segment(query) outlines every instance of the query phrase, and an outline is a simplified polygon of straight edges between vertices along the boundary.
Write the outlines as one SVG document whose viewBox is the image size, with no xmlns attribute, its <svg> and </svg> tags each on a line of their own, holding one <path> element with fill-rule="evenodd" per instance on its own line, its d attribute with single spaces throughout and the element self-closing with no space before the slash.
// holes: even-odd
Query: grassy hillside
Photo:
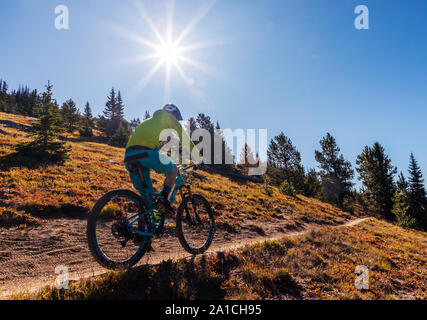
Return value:
<svg viewBox="0 0 427 320">
<path fill-rule="evenodd" d="M 318 226 L 316 230 L 297 237 L 264 242 L 234 251 L 198 257 L 194 260 L 167 261 L 155 266 L 145 265 L 124 273 L 111 272 L 101 277 L 72 283 L 71 290 L 60 291 L 47 287 L 37 294 L 18 295 L 13 298 L 60 299 L 103 298 L 186 299 L 214 298 L 219 299 L 362 299 L 427 298 L 425 290 L 427 279 L 425 268 L 427 257 L 426 233 L 401 228 L 373 218 L 359 225 L 351 227 L 334 227 L 355 217 L 328 204 L 302 196 L 291 197 L 283 195 L 275 188 L 268 195 L 261 184 L 238 182 L 222 176 L 198 171 L 190 174 L 188 181 L 193 185 L 194 191 L 205 195 L 219 214 L 217 224 L 219 228 L 231 234 L 238 234 L 242 232 L 241 228 L 253 222 L 260 229 L 258 234 L 263 234 L 263 225 L 280 225 L 281 231 L 300 230 L 312 226 Z M 23 130 L 0 122 L 0 228 L 42 227 L 48 220 L 63 216 L 80 218 L 86 216 L 98 198 L 108 191 L 119 188 L 133 188 L 123 164 L 124 150 L 99 143 L 99 136 L 92 141 L 86 141 L 75 135 L 67 135 L 68 142 L 72 147 L 71 159 L 63 165 L 42 165 L 29 161 L 23 165 L 13 160 L 14 146 L 28 138 Z M 359 291 L 354 286 L 356 265 L 366 265 L 370 271 L 370 289 Z M 0 120 L 6 120 L 27 125 L 31 124 L 32 119 L 0 113 Z M 159 187 L 162 182 L 162 176 L 153 174 L 154 184 Z"/>
<path fill-rule="evenodd" d="M 32 163 L 27 167 L 13 161 L 14 145 L 27 139 L 26 133 L 0 124 L 0 128 L 9 134 L 0 134 L 0 197 L 0 215 L 3 215 L 2 224 L 34 224 L 38 222 L 31 217 L 43 216 L 54 217 L 58 215 L 83 215 L 88 213 L 97 199 L 110 190 L 121 188 L 133 188 L 123 164 L 124 149 L 115 148 L 104 144 L 82 140 L 77 135 L 68 135 L 69 143 L 72 147 L 71 159 L 61 166 L 56 165 L 42 166 Z M 284 196 L 274 187 L 272 195 L 265 194 L 261 185 L 250 182 L 234 182 L 225 177 L 198 171 L 189 177 L 195 191 L 204 195 L 210 200 L 215 210 L 220 214 L 217 225 L 231 232 L 238 232 L 241 221 L 254 220 L 260 221 L 289 220 L 286 228 L 297 229 L 306 223 L 320 223 L 333 224 L 345 221 L 350 215 L 328 204 L 302 196 L 292 197 Z M 31 119 L 24 117 L 0 113 L 0 120 L 11 120 L 18 123 L 30 124 Z M 160 186 L 163 178 L 153 173 L 154 186 Z"/>
<path fill-rule="evenodd" d="M 209 256 L 203 256 L 193 260 L 166 261 L 156 266 L 145 266 L 123 273 L 111 272 L 101 277 L 72 283 L 70 289 L 61 291 L 47 287 L 36 294 L 23 294 L 14 296 L 15 299 L 427 299 L 425 288 L 427 281 L 425 266 L 427 262 L 427 243 L 426 234 L 419 231 L 407 230 L 388 223 L 371 218 L 359 225 L 352 227 L 323 228 L 300 237 L 288 237 L 278 241 L 265 241 L 236 251 Z M 356 265 L 366 265 L 369 269 L 369 289 L 358 290 L 354 287 Z"/>
</svg>

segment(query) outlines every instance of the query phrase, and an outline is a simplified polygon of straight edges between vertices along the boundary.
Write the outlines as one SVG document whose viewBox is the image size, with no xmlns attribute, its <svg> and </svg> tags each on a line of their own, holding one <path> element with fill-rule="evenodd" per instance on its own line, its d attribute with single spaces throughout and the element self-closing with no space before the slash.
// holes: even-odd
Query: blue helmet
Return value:
<svg viewBox="0 0 427 320">
<path fill-rule="evenodd" d="M 182 121 L 183 119 L 179 109 L 174 105 L 172 104 L 168 104 L 164 106 L 163 109 L 164 110 L 169 113 L 173 115 L 178 121 Z"/>
</svg>

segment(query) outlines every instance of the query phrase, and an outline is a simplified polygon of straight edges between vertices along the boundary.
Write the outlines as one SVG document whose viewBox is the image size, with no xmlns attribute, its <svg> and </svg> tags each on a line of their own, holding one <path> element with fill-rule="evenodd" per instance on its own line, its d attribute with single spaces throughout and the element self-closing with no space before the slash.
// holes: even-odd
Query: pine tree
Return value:
<svg viewBox="0 0 427 320">
<path fill-rule="evenodd" d="M 406 192 L 408 192 L 408 188 L 409 186 L 407 181 L 405 177 L 402 172 L 400 172 L 396 185 L 397 185 L 397 189 Z"/>
<path fill-rule="evenodd" d="M 395 221 L 397 225 L 410 228 L 415 226 L 416 220 L 411 213 L 410 210 L 408 195 L 406 191 L 398 188 L 394 195 L 393 200 L 393 207 L 392 212 L 395 218 Z"/>
<path fill-rule="evenodd" d="M 93 135 L 93 130 L 92 130 L 94 123 L 92 112 L 89 102 L 87 102 L 85 106 L 82 121 L 82 126 L 79 131 L 81 136 L 86 137 L 92 137 Z"/>
<path fill-rule="evenodd" d="M 89 102 L 87 102 L 84 109 L 83 117 L 88 121 L 91 126 L 93 126 L 93 117 L 92 110 L 91 110 Z"/>
<path fill-rule="evenodd" d="M 329 133 L 320 141 L 322 151 L 315 151 L 315 160 L 319 163 L 320 173 L 325 191 L 326 199 L 342 208 L 344 203 L 344 197 L 350 194 L 353 184 L 351 181 L 354 176 L 354 172 L 351 167 L 351 163 L 345 160 L 342 154 L 340 155 L 340 149 L 337 145 L 335 138 Z M 326 189 L 328 185 L 333 188 Z"/>
<path fill-rule="evenodd" d="M 7 112 L 7 106 L 8 92 L 7 94 L 8 87 L 6 82 L 0 79 L 0 112 Z"/>
<path fill-rule="evenodd" d="M 37 106 L 39 104 L 40 98 L 38 94 L 37 90 L 33 90 L 30 95 L 29 100 L 28 111 L 28 116 L 32 116 L 32 118 L 35 114 L 35 106 Z"/>
<path fill-rule="evenodd" d="M 52 91 L 53 85 L 51 85 L 50 80 L 46 86 L 46 91 L 42 95 L 41 104 L 36 108 L 35 113 L 38 119 L 33 125 L 33 135 L 42 145 L 46 145 L 49 142 L 55 140 L 59 133 L 63 132 L 63 128 L 61 124 L 60 114 L 55 102 L 52 98 Z"/>
<path fill-rule="evenodd" d="M 112 119 L 119 120 L 123 119 L 124 117 L 124 104 L 121 96 L 121 92 L 119 90 L 118 92 L 116 104 L 114 109 L 114 113 Z"/>
<path fill-rule="evenodd" d="M 119 128 L 118 129 L 114 135 L 113 135 L 109 141 L 109 144 L 116 147 L 125 147 L 129 139 L 129 133 L 126 129 L 124 125 L 120 124 Z"/>
<path fill-rule="evenodd" d="M 425 191 L 423 176 L 420 168 L 413 154 L 411 152 L 410 158 L 409 171 L 408 194 L 408 200 L 409 202 L 411 215 L 413 216 L 419 225 L 425 225 L 427 212 L 427 206 L 426 189 Z"/>
<path fill-rule="evenodd" d="M 117 100 L 116 93 L 114 88 L 112 88 L 108 97 L 107 96 L 107 101 L 105 105 L 105 109 L 103 111 L 103 116 L 99 117 L 98 123 L 98 127 L 101 132 L 103 132 L 106 137 L 109 138 L 117 131 L 118 127 L 114 120 L 117 117 L 115 116 L 116 110 Z"/>
<path fill-rule="evenodd" d="M 79 112 L 75 103 L 71 98 L 64 103 L 63 104 L 61 108 L 61 114 L 64 125 L 67 129 L 68 132 L 71 133 L 75 130 L 79 120 Z"/>
<path fill-rule="evenodd" d="M 293 144 L 290 138 L 286 137 L 283 132 L 271 140 L 267 151 L 268 161 L 267 173 L 273 184 L 278 186 L 285 180 L 292 185 L 298 192 L 302 193 L 304 188 L 304 182 L 305 178 L 304 169 L 301 163 L 301 155 Z"/>
<path fill-rule="evenodd" d="M 214 126 L 211 120 L 210 116 L 205 115 L 204 113 L 199 113 L 196 122 L 198 126 L 198 127 L 209 131 L 209 132 L 213 132 L 214 130 Z"/>
<path fill-rule="evenodd" d="M 16 114 L 17 112 L 16 95 L 16 91 L 14 90 L 8 95 L 6 105 L 6 112 L 9 113 Z"/>
<path fill-rule="evenodd" d="M 191 138 L 193 132 L 198 129 L 196 120 L 192 117 L 189 120 L 188 118 L 187 124 L 185 126 L 188 133 Z"/>
<path fill-rule="evenodd" d="M 17 91 L 15 93 L 16 113 L 21 114 L 27 116 L 32 116 L 33 114 L 33 109 L 36 104 L 34 100 L 34 99 L 37 95 L 37 91 L 30 92 L 30 90 L 27 86 L 23 87 L 24 86 L 19 86 Z"/>
<path fill-rule="evenodd" d="M 207 158 L 207 154 L 204 149 L 200 152 L 203 154 L 203 158 L 205 162 L 206 163 L 213 167 L 215 164 L 215 138 L 216 140 L 214 126 L 211 120 L 210 116 L 205 115 L 204 113 L 200 113 L 197 118 L 196 121 L 198 127 L 200 128 L 208 131 L 210 135 L 210 159 Z"/>
<path fill-rule="evenodd" d="M 62 162 L 69 158 L 69 154 L 70 148 L 65 146 L 64 142 L 56 141 L 58 134 L 62 132 L 61 121 L 57 104 L 52 98 L 52 85 L 48 82 L 46 90 L 42 95 L 40 102 L 36 107 L 35 114 L 38 118 L 32 125 L 32 131 L 29 135 L 33 137 L 33 141 L 19 144 L 16 148 L 18 154 L 44 161 L 49 161 Z"/>
<path fill-rule="evenodd" d="M 98 127 L 104 134 L 109 139 L 116 133 L 120 126 L 124 121 L 124 106 L 120 91 L 118 91 L 117 96 L 114 88 L 112 88 L 108 97 L 105 108 L 103 112 L 103 116 L 100 117 L 98 121 Z"/>
<path fill-rule="evenodd" d="M 130 123 L 130 128 L 131 128 L 133 132 L 140 126 L 141 122 L 139 118 L 134 118 Z"/>
<path fill-rule="evenodd" d="M 392 220 L 394 216 L 391 212 L 393 205 L 393 197 L 395 192 L 394 177 L 397 171 L 397 169 L 391 165 L 391 160 L 385 153 L 384 148 L 377 141 L 372 148 L 366 146 L 361 154 L 357 158 L 356 164 L 359 166 L 355 169 L 359 172 L 359 177 L 363 184 L 364 188 L 362 197 L 365 210 L 369 213 L 374 214 L 378 214 L 390 220 Z"/>
<path fill-rule="evenodd" d="M 108 99 L 106 103 L 105 108 L 103 112 L 105 118 L 109 120 L 112 120 L 114 117 L 115 113 L 115 109 L 117 101 L 115 90 L 113 87 L 110 92 L 110 94 L 107 99 Z"/>
<path fill-rule="evenodd" d="M 239 164 L 245 168 L 254 167 L 258 167 L 259 163 L 259 159 L 256 159 L 253 152 L 247 143 L 245 143 L 245 145 L 240 155 L 240 159 Z"/>
<path fill-rule="evenodd" d="M 229 172 L 233 170 L 234 162 L 234 157 L 232 153 L 232 151 L 227 144 L 220 126 L 219 121 L 217 121 L 214 131 L 214 148 L 213 152 L 215 152 L 215 145 L 218 145 L 217 144 L 221 146 L 221 157 L 220 161 L 222 163 L 216 166 L 218 166 L 220 170 L 224 171 Z"/>
<path fill-rule="evenodd" d="M 284 169 L 294 169 L 300 165 L 301 161 L 301 156 L 294 145 L 292 143 L 291 139 L 285 136 L 283 132 L 277 136 L 272 139 L 269 145 L 267 152 L 269 164 L 275 168 Z"/>
<path fill-rule="evenodd" d="M 305 177 L 305 184 L 304 195 L 308 197 L 320 197 L 320 195 L 322 191 L 322 185 L 319 179 L 318 174 L 315 170 L 315 169 L 311 168 L 313 169 L 309 169 Z"/>
</svg>

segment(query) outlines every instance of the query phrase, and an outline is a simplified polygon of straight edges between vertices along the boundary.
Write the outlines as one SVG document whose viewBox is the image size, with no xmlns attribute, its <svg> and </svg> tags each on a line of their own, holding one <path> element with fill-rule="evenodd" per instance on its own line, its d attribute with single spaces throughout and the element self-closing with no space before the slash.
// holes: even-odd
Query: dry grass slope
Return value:
<svg viewBox="0 0 427 320">
<path fill-rule="evenodd" d="M 222 176 L 199 171 L 190 174 L 189 179 L 196 192 L 203 194 L 209 199 L 218 213 L 218 227 L 231 233 L 239 233 L 244 223 L 280 222 L 283 230 L 300 230 L 309 225 L 325 226 L 302 237 L 263 242 L 234 252 L 199 257 L 195 260 L 166 261 L 156 266 L 145 266 L 123 273 L 111 272 L 99 278 L 72 283 L 71 290 L 60 291 L 48 287 L 36 294 L 23 294 L 12 298 L 53 299 L 97 299 L 101 298 L 188 299 L 212 298 L 227 299 L 379 299 L 410 298 L 426 299 L 426 233 L 404 229 L 372 218 L 360 225 L 352 227 L 329 228 L 349 220 L 351 215 L 332 206 L 303 196 L 289 197 L 281 194 L 275 187 L 271 195 L 265 194 L 260 184 L 236 182 Z M 23 228 L 65 215 L 72 217 L 86 216 L 98 198 L 108 191 L 120 188 L 133 188 L 123 165 L 123 150 L 92 141 L 81 140 L 77 135 L 68 135 L 68 142 L 72 147 L 71 159 L 63 165 L 22 166 L 7 162 L 16 144 L 27 139 L 26 133 L 0 123 L 0 228 Z M 354 286 L 356 265 L 366 265 L 370 270 L 370 289 L 359 291 Z M 7 120 L 29 125 L 33 119 L 0 113 L 0 120 Z M 157 187 L 161 181 L 161 177 L 154 174 L 153 179 Z"/>
<path fill-rule="evenodd" d="M 1 221 L 11 223 L 10 216 L 19 225 L 36 223 L 35 217 L 40 216 L 53 218 L 59 215 L 77 216 L 87 214 L 97 200 L 108 191 L 121 188 L 133 188 L 123 164 L 124 150 L 99 143 L 82 140 L 76 135 L 68 135 L 69 143 L 72 147 L 71 159 L 63 165 L 45 165 L 35 168 L 6 163 L 7 155 L 13 154 L 15 145 L 27 139 L 26 133 L 0 124 L 0 128 L 9 134 L 7 135 L 0 134 L 0 211 Z M 263 221 L 288 220 L 287 229 L 299 229 L 302 225 L 312 223 L 333 224 L 340 223 L 348 219 L 350 215 L 328 204 L 302 196 L 290 197 L 282 195 L 275 187 L 271 196 L 264 193 L 260 185 L 251 182 L 245 183 L 232 181 L 228 178 L 203 172 L 191 174 L 189 181 L 193 184 L 195 191 L 204 195 L 211 201 L 215 210 L 221 214 L 218 221 L 219 227 L 234 232 L 239 232 L 241 222 L 249 220 Z M 10 120 L 29 125 L 33 119 L 0 113 L 0 120 Z M 155 185 L 159 186 L 162 178 L 156 174 L 152 174 Z"/>
</svg>

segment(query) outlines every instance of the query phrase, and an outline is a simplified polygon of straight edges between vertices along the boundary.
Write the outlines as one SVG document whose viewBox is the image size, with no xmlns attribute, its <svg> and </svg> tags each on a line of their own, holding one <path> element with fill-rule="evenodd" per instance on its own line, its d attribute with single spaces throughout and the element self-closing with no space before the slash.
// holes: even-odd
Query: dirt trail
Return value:
<svg viewBox="0 0 427 320">
<path fill-rule="evenodd" d="M 70 280 L 76 280 L 102 274 L 107 271 L 95 262 L 89 251 L 85 234 L 86 228 L 86 220 L 61 218 L 44 220 L 42 226 L 28 230 L 11 229 L 0 231 L 0 299 L 6 298 L 13 293 L 25 291 L 35 291 L 46 285 L 54 285 L 56 276 L 55 267 L 62 265 L 68 267 Z M 279 222 L 251 222 L 250 224 L 242 226 L 242 231 L 234 235 L 223 231 L 217 230 L 213 243 L 207 254 L 232 250 L 256 242 L 269 239 L 278 239 L 285 236 L 298 236 L 317 228 L 325 227 L 325 225 L 309 225 L 299 231 L 284 231 Z M 173 235 L 167 235 L 162 238 L 156 240 L 153 244 L 155 251 L 144 256 L 138 264 L 157 264 L 164 260 L 190 257 L 190 255 L 182 249 L 177 238 Z M 344 224 L 328 227 L 353 226 L 363 222 L 366 218 L 348 221 Z"/>
</svg>

